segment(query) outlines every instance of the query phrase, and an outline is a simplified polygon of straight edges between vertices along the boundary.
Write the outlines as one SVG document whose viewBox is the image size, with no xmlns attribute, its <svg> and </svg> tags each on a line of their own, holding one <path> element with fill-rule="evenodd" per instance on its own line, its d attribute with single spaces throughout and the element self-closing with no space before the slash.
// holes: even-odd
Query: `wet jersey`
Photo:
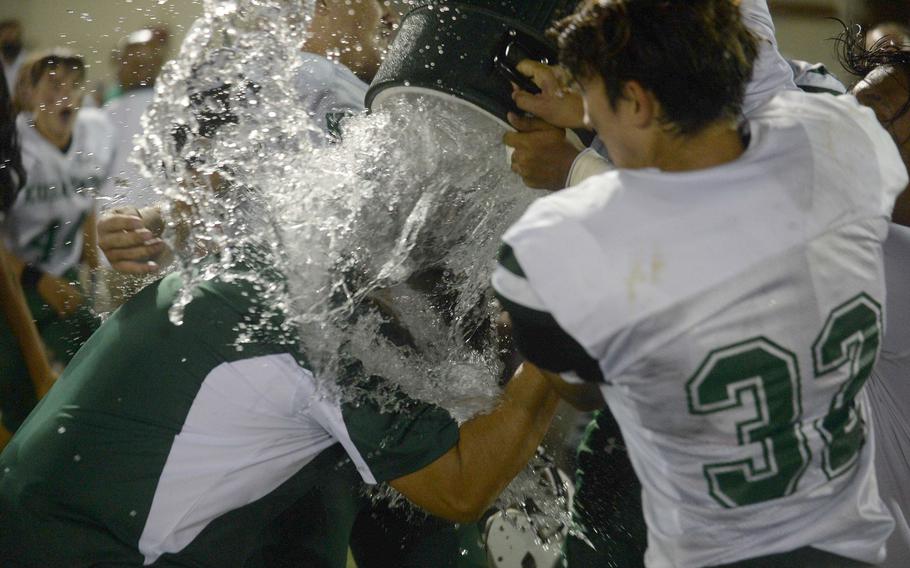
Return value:
<svg viewBox="0 0 910 568">
<path fill-rule="evenodd" d="M 108 142 L 112 127 L 104 115 L 96 109 L 82 109 L 77 116 L 70 146 L 64 153 L 39 134 L 27 115 L 20 115 L 17 120 L 23 162 L 27 175 L 27 180 L 2 225 L 2 233 L 8 249 L 21 259 L 36 265 L 42 270 L 58 276 L 77 265 L 82 255 L 83 237 L 82 224 L 92 211 L 95 194 L 109 174 L 113 160 L 113 150 Z"/>
<path fill-rule="evenodd" d="M 368 85 L 362 81 L 349 69 L 337 61 L 332 61 L 318 54 L 303 52 L 302 62 L 295 81 L 295 86 L 299 97 L 298 102 L 306 108 L 315 125 L 332 137 L 340 137 L 340 121 L 345 117 L 359 114 L 365 111 L 365 98 Z M 331 139 L 314 135 L 312 139 L 315 144 L 322 144 Z"/>
<path fill-rule="evenodd" d="M 263 529 L 321 480 L 340 473 L 336 469 L 355 467 L 367 483 L 394 479 L 426 466 L 451 448 L 458 439 L 457 424 L 440 408 L 404 401 L 397 413 L 381 413 L 373 404 L 338 404 L 315 380 L 288 338 L 251 332 L 254 323 L 268 321 L 260 330 L 281 330 L 281 324 L 257 300 L 262 288 L 243 282 L 209 281 L 196 289 L 180 326 L 172 325 L 167 314 L 180 286 L 175 274 L 143 290 L 109 318 L 72 361 L 56 385 L 26 421 L 0 457 L 0 565 L 51 566 L 240 566 L 266 540 Z"/>
<path fill-rule="evenodd" d="M 885 332 L 881 355 L 867 386 L 870 400 L 870 411 L 875 430 L 875 447 L 876 469 L 881 497 L 895 517 L 896 527 L 888 542 L 888 556 L 883 566 L 889 568 L 902 568 L 910 565 L 910 487 L 907 482 L 910 471 L 910 362 L 910 326 L 907 321 L 910 306 L 910 227 L 892 224 L 888 238 L 884 245 L 887 294 Z"/>
<path fill-rule="evenodd" d="M 884 294 L 881 245 L 895 197 L 907 184 L 907 174 L 891 138 L 855 99 L 787 91 L 750 114 L 751 139 L 741 159 L 712 169 L 670 174 L 653 169 L 612 171 L 536 202 L 504 236 L 505 249 L 492 281 L 512 319 L 515 341 L 530 360 L 573 381 L 596 381 L 618 422 L 643 489 L 643 504 L 648 527 L 648 567 L 711 566 L 810 546 L 869 563 L 880 559 L 893 524 L 877 495 L 863 388 L 880 347 Z"/>
</svg>

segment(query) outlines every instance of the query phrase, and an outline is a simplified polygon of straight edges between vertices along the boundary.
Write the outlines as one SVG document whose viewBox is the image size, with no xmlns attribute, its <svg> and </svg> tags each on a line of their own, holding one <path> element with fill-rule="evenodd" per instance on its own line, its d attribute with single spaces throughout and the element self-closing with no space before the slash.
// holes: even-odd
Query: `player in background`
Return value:
<svg viewBox="0 0 910 568">
<path fill-rule="evenodd" d="M 87 290 L 80 285 L 80 267 L 93 268 L 98 265 L 94 224 L 94 195 L 110 171 L 112 153 L 106 146 L 110 125 L 97 109 L 80 110 L 86 69 L 82 58 L 58 49 L 41 56 L 29 69 L 34 107 L 34 114 L 20 114 L 17 123 L 27 181 L 0 227 L 5 246 L 11 254 L 15 275 L 23 289 L 34 319 L 52 361 L 57 365 L 65 365 L 98 324 L 86 305 Z M 11 431 L 15 431 L 36 402 L 36 393 L 27 378 L 25 361 L 14 347 L 8 328 L 0 329 L 2 348 L 0 355 L 0 381 L 9 396 L 3 399 L 3 423 Z"/>
<path fill-rule="evenodd" d="M 29 377 L 38 395 L 43 395 L 53 382 L 55 376 L 50 367 L 39 335 L 33 321 L 19 282 L 15 279 L 10 256 L 2 242 L 0 242 L 0 310 L 4 316 L 0 323 L 10 330 L 25 361 Z M 5 164 L 0 170 L 0 222 L 14 202 L 19 191 L 26 182 L 26 174 L 22 162 L 12 105 L 5 81 L 0 83 L 0 163 Z M 0 451 L 4 447 L 12 435 L 5 427 L 0 418 Z M 0 401 L 9 396 L 6 387 L 11 382 L 5 382 L 0 390 Z"/>
<path fill-rule="evenodd" d="M 397 21 L 397 17 L 387 4 L 378 0 L 356 0 L 356 11 L 343 0 L 330 0 L 318 3 L 309 27 L 309 37 L 302 47 L 303 64 L 297 77 L 298 103 L 306 108 L 316 125 L 324 129 L 324 136 L 313 135 L 314 144 L 328 144 L 337 132 L 336 128 L 341 117 L 363 112 L 368 83 L 378 70 L 385 47 Z M 143 275 L 157 273 L 170 259 L 169 253 L 158 237 L 164 229 L 165 223 L 158 208 L 144 203 L 130 203 L 101 217 L 98 225 L 99 245 L 114 269 L 125 274 Z"/>
<path fill-rule="evenodd" d="M 118 93 L 107 101 L 102 109 L 113 126 L 113 137 L 110 142 L 115 154 L 111 177 L 105 183 L 99 193 L 99 207 L 106 210 L 124 202 L 139 207 L 150 205 L 157 201 L 158 197 L 151 188 L 147 180 L 141 176 L 136 166 L 129 162 L 135 136 L 142 133 L 140 118 L 154 99 L 154 84 L 164 62 L 168 46 L 168 32 L 164 28 L 136 30 L 121 40 L 113 58 L 118 84 Z"/>
<path fill-rule="evenodd" d="M 885 332 L 881 355 L 873 371 L 867 387 L 870 400 L 870 412 L 875 431 L 876 470 L 881 496 L 896 520 L 896 527 L 888 541 L 888 557 L 883 565 L 889 568 L 902 568 L 910 562 L 910 492 L 906 483 L 910 473 L 910 417 L 907 402 L 910 398 L 910 328 L 907 324 L 905 314 L 910 313 L 910 295 L 907 291 L 910 280 L 910 191 L 905 190 L 896 202 L 888 238 L 884 245 L 885 265 L 885 281 L 887 290 Z M 860 103 L 870 107 L 898 145 L 904 163 L 910 168 L 910 34 L 903 32 L 898 36 L 893 28 L 878 26 L 868 33 L 864 48 L 861 35 L 845 32 L 842 43 L 841 59 L 845 68 L 861 79 L 852 90 Z"/>
<path fill-rule="evenodd" d="M 21 22 L 12 19 L 0 22 L 0 63 L 9 94 L 13 93 L 17 75 L 26 58 L 23 41 L 23 28 Z"/>
<path fill-rule="evenodd" d="M 736 128 L 757 45 L 730 1 L 662 2 L 644 1 L 588 5 L 561 27 L 561 57 L 583 89 L 587 113 L 618 169 L 541 200 L 504 236 L 505 248 L 493 282 L 512 320 L 515 340 L 530 360 L 564 377 L 557 385 L 567 398 L 597 407 L 605 397 L 620 426 L 641 484 L 648 531 L 647 566 L 693 566 L 746 565 L 850 566 L 881 561 L 892 523 L 876 492 L 871 451 L 864 428 L 865 396 L 861 390 L 881 342 L 881 245 L 894 199 L 907 183 L 906 171 L 891 141 L 853 100 L 813 96 L 778 87 L 759 90 L 746 130 Z M 760 59 L 754 75 L 764 85 L 792 83 L 790 68 L 764 77 Z M 743 2 L 744 19 L 770 22 L 764 2 Z M 856 342 L 849 350 L 840 343 L 843 336 Z"/>
</svg>

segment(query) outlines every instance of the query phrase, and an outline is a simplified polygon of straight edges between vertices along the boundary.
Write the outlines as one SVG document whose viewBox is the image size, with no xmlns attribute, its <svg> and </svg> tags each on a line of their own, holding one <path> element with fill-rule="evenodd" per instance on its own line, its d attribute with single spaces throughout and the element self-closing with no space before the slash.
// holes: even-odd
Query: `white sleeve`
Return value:
<svg viewBox="0 0 910 568">
<path fill-rule="evenodd" d="M 740 9 L 747 27 L 759 38 L 758 56 L 754 64 L 752 79 L 747 86 L 742 112 L 747 116 L 782 90 L 796 90 L 791 67 L 779 52 L 776 40 L 774 24 L 766 0 L 741 0 Z"/>
<path fill-rule="evenodd" d="M 569 187 L 577 185 L 586 179 L 603 173 L 613 168 L 610 162 L 603 157 L 592 148 L 587 148 L 576 157 L 571 167 L 567 180 L 567 187 Z"/>
</svg>

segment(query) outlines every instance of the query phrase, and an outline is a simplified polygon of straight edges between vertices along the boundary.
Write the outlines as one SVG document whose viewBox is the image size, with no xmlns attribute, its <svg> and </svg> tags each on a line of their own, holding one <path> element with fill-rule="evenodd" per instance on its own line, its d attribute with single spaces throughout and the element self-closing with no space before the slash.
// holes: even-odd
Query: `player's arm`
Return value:
<svg viewBox="0 0 910 568">
<path fill-rule="evenodd" d="M 777 94 L 787 90 L 796 90 L 792 70 L 787 62 L 779 52 L 775 34 L 775 29 L 768 5 L 766 0 L 739 0 L 738 4 L 746 27 L 759 39 L 758 56 L 754 62 L 752 80 L 747 84 L 743 106 L 743 111 L 746 116 Z"/>
<path fill-rule="evenodd" d="M 47 392 L 56 378 L 48 362 L 43 345 L 22 292 L 20 281 L 24 264 L 12 255 L 0 243 L 0 307 L 7 325 L 14 335 L 25 360 L 27 369 L 39 398 Z M 5 445 L 4 432 L 0 431 L 0 449 Z"/>
<path fill-rule="evenodd" d="M 391 485 L 414 503 L 437 516 L 457 522 L 472 522 L 479 518 L 508 484 L 529 461 L 547 430 L 556 409 L 558 398 L 543 374 L 533 365 L 523 364 L 506 387 L 498 407 L 490 413 L 476 417 L 460 426 L 458 443 L 439 458 L 421 469 L 391 481 Z"/>
<path fill-rule="evenodd" d="M 600 388 L 604 378 L 599 364 L 574 337 L 562 328 L 532 288 L 511 247 L 504 245 L 500 251 L 499 264 L 493 276 L 493 284 L 499 301 L 508 315 L 514 345 L 528 360 L 547 372 L 546 376 L 559 395 L 578 409 L 587 411 L 602 408 L 605 403 Z"/>
<path fill-rule="evenodd" d="M 71 284 L 66 278 L 58 277 L 43 271 L 38 267 L 27 263 L 10 252 L 6 252 L 5 260 L 10 276 L 23 288 L 35 290 L 44 302 L 48 304 L 57 314 L 61 318 L 65 318 L 76 310 L 83 302 L 83 296 L 79 289 Z"/>
</svg>

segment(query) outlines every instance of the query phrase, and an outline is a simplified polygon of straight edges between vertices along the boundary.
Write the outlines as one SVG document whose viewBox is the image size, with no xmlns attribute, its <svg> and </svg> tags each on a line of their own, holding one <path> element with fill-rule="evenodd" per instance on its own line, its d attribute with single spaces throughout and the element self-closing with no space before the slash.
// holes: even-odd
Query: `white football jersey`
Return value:
<svg viewBox="0 0 910 568">
<path fill-rule="evenodd" d="M 885 335 L 881 355 L 867 385 L 871 414 L 875 429 L 876 469 L 881 497 L 895 518 L 896 527 L 887 543 L 887 560 L 882 566 L 886 568 L 905 568 L 910 565 L 910 445 L 910 325 L 906 318 L 910 311 L 910 227 L 892 224 L 888 238 L 884 245 L 887 294 Z"/>
<path fill-rule="evenodd" d="M 305 107 L 317 126 L 328 134 L 336 134 L 337 120 L 346 115 L 356 115 L 365 111 L 365 97 L 369 86 L 362 81 L 349 69 L 339 62 L 330 60 L 318 54 L 303 52 L 302 63 L 295 82 L 299 98 L 297 102 Z M 314 144 L 325 144 L 330 138 L 315 135 L 311 137 Z"/>
<path fill-rule="evenodd" d="M 742 158 L 708 170 L 668 173 L 653 169 L 612 171 L 537 201 L 503 239 L 515 257 L 498 268 L 493 282 L 501 298 L 515 310 L 526 307 L 532 318 L 547 314 L 595 361 L 604 380 L 602 391 L 621 428 L 643 490 L 643 504 L 649 532 L 646 563 L 650 568 L 711 566 L 810 546 L 864 562 L 880 561 L 893 523 L 877 494 L 863 388 L 882 342 L 882 248 L 894 199 L 907 183 L 907 173 L 895 146 L 872 112 L 850 97 L 817 96 L 787 90 L 750 114 L 751 139 Z"/>
<path fill-rule="evenodd" d="M 0 228 L 7 246 L 20 259 L 38 266 L 41 270 L 58 276 L 77 265 L 81 257 L 83 244 L 82 224 L 92 211 L 95 194 L 109 174 L 114 154 L 108 142 L 111 126 L 102 113 L 95 109 L 81 109 L 78 114 L 70 146 L 64 153 L 40 135 L 27 115 L 19 115 L 17 124 L 27 181 Z"/>
<path fill-rule="evenodd" d="M 154 89 L 149 87 L 128 91 L 105 105 L 102 110 L 112 124 L 112 137 L 110 141 L 114 156 L 110 177 L 99 191 L 99 207 L 104 210 L 125 205 L 140 207 L 152 205 L 160 199 L 149 180 L 141 174 L 138 167 L 131 160 L 131 155 L 138 136 L 142 136 L 143 132 L 141 118 L 154 99 Z"/>
</svg>

